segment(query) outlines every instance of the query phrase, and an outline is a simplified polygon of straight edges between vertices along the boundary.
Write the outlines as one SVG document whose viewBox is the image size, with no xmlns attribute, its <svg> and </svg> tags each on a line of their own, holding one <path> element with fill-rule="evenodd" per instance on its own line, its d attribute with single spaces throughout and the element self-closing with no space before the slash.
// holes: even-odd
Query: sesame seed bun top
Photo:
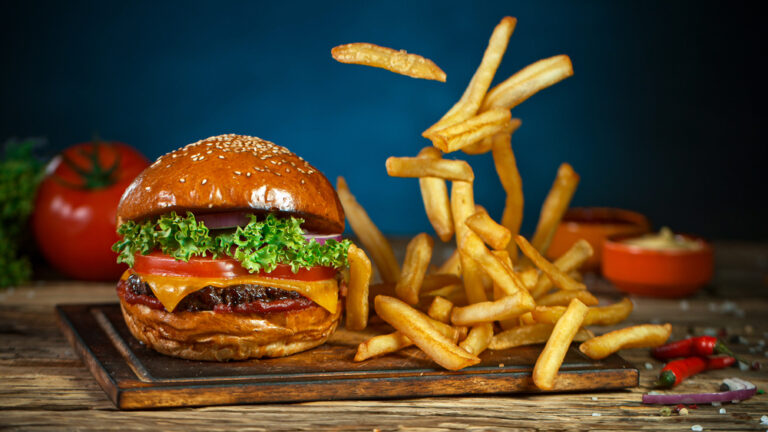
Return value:
<svg viewBox="0 0 768 432">
<path fill-rule="evenodd" d="M 344 212 L 334 188 L 324 175 L 300 157 L 283 147 L 256 137 L 228 134 L 212 137 L 196 142 L 162 156 L 138 176 L 125 191 L 117 209 L 117 224 L 127 220 L 141 220 L 174 211 L 181 213 L 190 211 L 196 214 L 237 211 L 260 213 L 273 212 L 305 219 L 304 228 L 308 231 L 323 233 L 341 233 L 344 228 Z"/>
</svg>

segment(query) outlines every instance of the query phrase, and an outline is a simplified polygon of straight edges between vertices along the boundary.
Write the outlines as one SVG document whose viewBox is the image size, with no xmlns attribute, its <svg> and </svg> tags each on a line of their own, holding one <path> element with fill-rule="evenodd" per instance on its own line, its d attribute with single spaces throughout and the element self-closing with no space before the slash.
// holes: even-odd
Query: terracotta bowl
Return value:
<svg viewBox="0 0 768 432">
<path fill-rule="evenodd" d="M 617 236 L 607 239 L 604 244 L 602 269 L 605 277 L 615 284 L 618 289 L 628 293 L 656 297 L 673 298 L 691 295 L 712 279 L 713 271 L 713 250 L 710 244 L 699 237 L 684 235 L 689 239 L 701 242 L 703 248 L 695 250 L 653 250 L 625 244 L 620 241 L 633 236 Z"/>
<path fill-rule="evenodd" d="M 584 265 L 581 269 L 599 271 L 602 260 L 602 246 L 605 239 L 614 235 L 638 235 L 650 232 L 650 225 L 646 217 L 639 213 L 622 209 L 598 207 L 570 208 L 564 216 L 554 235 L 552 242 L 547 252 L 547 256 L 551 259 L 555 259 L 564 253 L 577 241 L 582 238 L 588 241 L 594 249 L 594 254 Z"/>
</svg>

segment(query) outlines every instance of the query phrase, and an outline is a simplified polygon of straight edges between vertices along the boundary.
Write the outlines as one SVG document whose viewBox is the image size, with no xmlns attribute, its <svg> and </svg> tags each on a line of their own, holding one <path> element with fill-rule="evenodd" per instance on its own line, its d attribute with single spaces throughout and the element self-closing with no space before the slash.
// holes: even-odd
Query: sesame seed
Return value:
<svg viewBox="0 0 768 432">
<path fill-rule="evenodd" d="M 247 172 L 246 175 L 246 177 L 250 177 L 251 176 L 251 172 Z"/>
<path fill-rule="evenodd" d="M 222 155 L 219 155 L 218 158 L 220 159 L 224 159 L 226 158 Z"/>
<path fill-rule="evenodd" d="M 240 171 L 234 171 L 234 174 L 239 175 L 237 176 L 241 175 L 241 172 Z"/>
<path fill-rule="evenodd" d="M 150 191 L 151 189 L 152 188 L 148 186 L 146 187 L 145 188 L 146 191 Z"/>
<path fill-rule="evenodd" d="M 180 184 L 181 183 L 185 183 L 186 180 L 184 178 L 180 178 L 182 179 L 179 179 Z"/>
<path fill-rule="evenodd" d="M 205 185 L 207 183 L 207 179 L 203 179 L 201 182 L 202 185 Z"/>
</svg>

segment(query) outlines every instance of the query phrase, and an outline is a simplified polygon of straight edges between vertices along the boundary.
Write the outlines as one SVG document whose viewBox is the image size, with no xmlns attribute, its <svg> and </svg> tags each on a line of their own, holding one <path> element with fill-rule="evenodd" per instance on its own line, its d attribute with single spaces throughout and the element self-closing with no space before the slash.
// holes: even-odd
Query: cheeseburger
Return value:
<svg viewBox="0 0 768 432">
<path fill-rule="evenodd" d="M 118 233 L 123 238 L 113 246 L 119 261 L 130 266 L 117 285 L 123 316 L 133 336 L 159 353 L 188 359 L 216 361 L 285 356 L 323 344 L 335 330 L 340 318 L 339 288 L 342 270 L 347 266 L 348 240 L 340 240 L 344 227 L 344 213 L 335 190 L 323 174 L 291 151 L 260 138 L 230 134 L 207 138 L 160 157 L 134 180 L 122 197 L 117 210 Z"/>
</svg>

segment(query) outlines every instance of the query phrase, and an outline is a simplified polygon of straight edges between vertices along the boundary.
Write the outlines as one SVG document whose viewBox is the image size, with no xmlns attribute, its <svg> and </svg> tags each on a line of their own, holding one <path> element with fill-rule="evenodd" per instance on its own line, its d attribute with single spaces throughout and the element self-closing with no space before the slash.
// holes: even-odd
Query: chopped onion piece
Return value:
<svg viewBox="0 0 768 432">
<path fill-rule="evenodd" d="M 641 401 L 646 404 L 662 404 L 666 405 L 683 403 L 681 404 L 725 402 L 731 402 L 744 400 L 753 396 L 756 392 L 756 388 L 752 383 L 736 378 L 730 378 L 723 382 L 722 386 L 729 389 L 728 391 L 713 393 L 668 394 L 644 394 Z"/>
</svg>

